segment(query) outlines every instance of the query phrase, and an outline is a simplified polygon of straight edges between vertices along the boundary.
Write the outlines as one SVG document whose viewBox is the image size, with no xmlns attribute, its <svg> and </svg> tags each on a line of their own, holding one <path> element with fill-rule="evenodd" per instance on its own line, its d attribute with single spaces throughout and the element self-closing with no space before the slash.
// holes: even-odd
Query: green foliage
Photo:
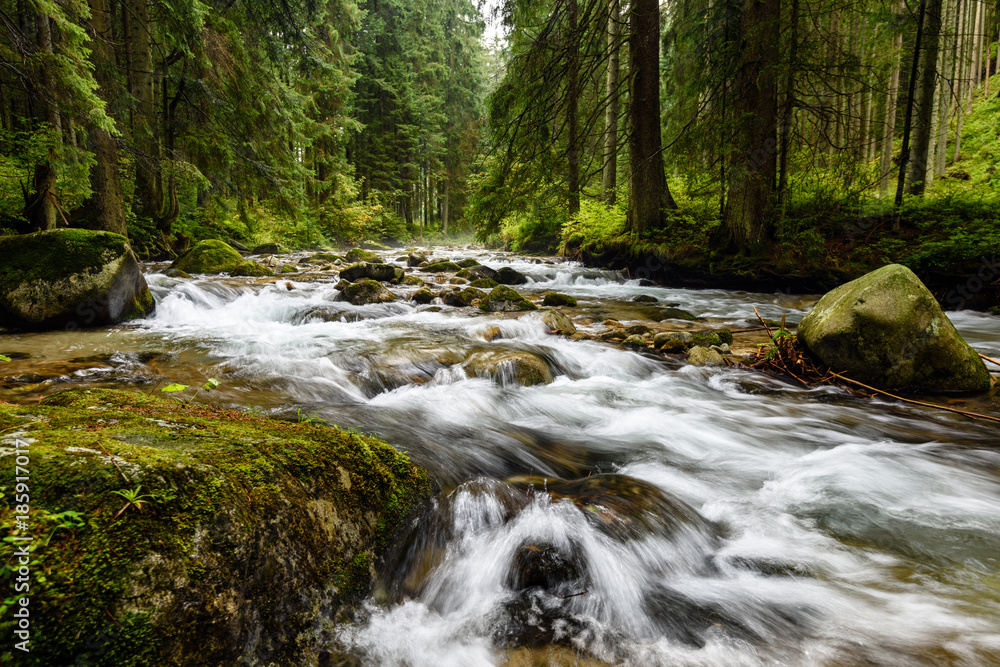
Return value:
<svg viewBox="0 0 1000 667">
<path fill-rule="evenodd" d="M 211 391 L 219 387 L 221 382 L 214 378 L 210 378 L 200 387 L 195 391 L 187 401 L 175 396 L 170 396 L 185 404 L 190 403 L 202 391 Z M 161 393 L 172 394 L 176 394 L 184 391 L 190 387 L 188 385 L 177 383 L 173 383 L 160 389 Z"/>
<path fill-rule="evenodd" d="M 577 246 L 587 243 L 603 245 L 611 242 L 626 233 L 626 216 L 627 208 L 621 201 L 610 207 L 599 201 L 588 199 L 581 200 L 580 212 L 564 224 L 562 228 L 562 240 L 563 246 Z"/>
</svg>

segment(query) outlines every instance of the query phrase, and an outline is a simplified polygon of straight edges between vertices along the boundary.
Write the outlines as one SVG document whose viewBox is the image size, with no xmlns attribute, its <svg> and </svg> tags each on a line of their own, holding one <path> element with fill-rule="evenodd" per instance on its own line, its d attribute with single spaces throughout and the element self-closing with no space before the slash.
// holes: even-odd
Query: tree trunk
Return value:
<svg viewBox="0 0 1000 667">
<path fill-rule="evenodd" d="M 61 143 L 62 129 L 61 117 L 56 101 L 58 94 L 52 69 L 54 52 L 50 18 L 42 12 L 36 16 L 36 44 L 42 56 L 40 63 L 40 76 L 43 88 L 40 101 L 44 109 L 45 118 L 53 133 L 53 140 L 56 144 Z M 34 228 L 47 230 L 56 228 L 58 217 L 55 190 L 57 181 L 55 145 L 49 147 L 47 161 L 36 165 L 33 179 L 34 191 L 33 201 L 28 207 L 28 218 Z"/>
<path fill-rule="evenodd" d="M 151 27 L 148 0 L 126 0 L 125 7 L 127 46 L 131 68 L 129 73 L 130 91 L 135 101 L 132 134 L 136 149 L 135 184 L 136 211 L 138 216 L 153 220 L 160 231 L 168 234 L 169 226 L 164 230 L 161 217 L 164 206 L 164 197 L 160 167 L 160 151 L 154 83 L 154 68 L 152 54 Z"/>
<path fill-rule="evenodd" d="M 901 207 L 909 164 L 911 132 L 915 105 L 915 99 L 919 70 L 923 34 L 926 21 L 926 12 L 927 0 L 921 0 L 917 20 L 917 29 L 912 58 L 908 87 L 907 104 L 904 116 L 904 128 L 897 180 L 897 186 L 895 198 L 895 206 L 897 210 Z M 893 231 L 899 231 L 899 221 L 898 215 L 893 225 Z"/>
<path fill-rule="evenodd" d="M 953 84 L 956 89 L 955 95 L 956 117 L 955 147 L 953 158 L 953 162 L 960 158 L 961 150 L 961 140 L 964 112 L 964 103 L 967 67 L 966 54 L 968 46 L 968 23 L 970 12 L 969 0 L 963 0 L 960 14 L 955 80 Z"/>
<path fill-rule="evenodd" d="M 567 82 L 568 148 L 567 152 L 568 172 L 568 213 L 571 218 L 578 214 L 580 206 L 580 157 L 579 134 L 579 73 L 580 68 L 577 0 L 569 0 L 568 33 L 569 44 Z"/>
<path fill-rule="evenodd" d="M 446 237 L 448 233 L 450 198 L 450 179 L 447 175 L 444 180 L 444 189 L 442 209 L 442 235 Z"/>
<path fill-rule="evenodd" d="M 976 53 L 978 41 L 978 27 L 983 4 L 977 0 L 972 0 L 975 4 L 975 11 L 970 7 L 968 22 L 968 75 L 966 81 L 966 94 L 965 111 L 967 115 L 971 110 L 973 96 L 976 85 Z"/>
<path fill-rule="evenodd" d="M 794 90 L 796 61 L 798 46 L 798 36 L 800 0 L 792 0 L 789 55 L 788 69 L 786 75 L 784 98 L 784 106 L 782 114 L 780 151 L 779 160 L 779 179 L 778 186 L 780 205 L 780 214 L 783 219 L 787 207 L 788 191 L 788 158 L 793 116 L 796 102 Z"/>
<path fill-rule="evenodd" d="M 880 171 L 881 175 L 880 190 L 883 195 L 889 192 L 891 181 L 894 138 L 897 110 L 897 105 L 902 49 L 902 34 L 897 34 L 894 40 L 894 51 L 896 55 L 894 59 L 889 79 L 889 86 L 886 94 L 885 111 L 883 126 Z"/>
<path fill-rule="evenodd" d="M 733 84 L 733 115 L 735 123 L 729 171 L 729 192 L 722 224 L 722 231 L 727 241 L 741 251 L 753 249 L 763 244 L 769 235 L 777 164 L 777 86 L 775 74 L 778 58 L 780 0 L 743 0 L 741 16 L 738 68 Z"/>
<path fill-rule="evenodd" d="M 118 161 L 118 149 L 114 139 L 106 129 L 91 125 L 87 129 L 95 156 L 96 163 L 90 174 L 92 193 L 90 203 L 94 211 L 94 228 L 127 236 L 127 227 Z M 91 58 L 95 68 L 95 77 L 102 91 L 109 91 L 111 86 L 108 76 L 114 66 L 114 51 L 110 44 L 112 38 L 110 13 L 107 0 L 90 0 L 92 49 Z"/>
<path fill-rule="evenodd" d="M 949 123 L 954 97 L 953 89 L 955 66 L 955 53 L 957 46 L 958 16 L 957 0 L 946 0 L 943 25 L 947 26 L 942 45 L 942 63 L 940 69 L 941 75 L 939 84 L 936 146 L 934 156 L 934 175 L 939 178 L 945 174 L 947 155 L 947 140 Z"/>
<path fill-rule="evenodd" d="M 916 85 L 910 87 L 914 91 L 914 99 L 912 103 L 913 124 L 912 146 L 907 155 L 906 179 L 909 193 L 915 195 L 922 194 L 927 184 L 926 178 L 929 162 L 929 153 L 933 131 L 934 108 L 941 23 L 942 0 L 926 0 L 922 13 L 922 37 L 919 45 L 914 52 L 914 56 L 919 62 Z"/>
<path fill-rule="evenodd" d="M 619 64 L 620 7 L 619 0 L 609 0 L 609 13 L 607 33 L 608 55 L 608 68 L 606 80 L 606 96 L 603 175 L 602 180 L 602 199 L 608 207 L 616 202 L 617 172 L 618 112 Z"/>
<path fill-rule="evenodd" d="M 630 85 L 628 146 L 629 150 L 629 200 L 627 218 L 628 227 L 631 232 L 641 234 L 649 230 L 663 228 L 665 208 L 676 208 L 666 183 L 661 145 L 659 70 L 659 8 L 657 0 L 633 0 L 629 20 L 629 55 Z"/>
</svg>

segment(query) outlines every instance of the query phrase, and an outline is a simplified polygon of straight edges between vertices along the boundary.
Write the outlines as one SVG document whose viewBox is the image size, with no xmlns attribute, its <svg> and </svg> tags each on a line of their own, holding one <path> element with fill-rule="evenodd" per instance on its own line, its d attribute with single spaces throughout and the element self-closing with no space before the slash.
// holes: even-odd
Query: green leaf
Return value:
<svg viewBox="0 0 1000 667">
<path fill-rule="evenodd" d="M 4 355 L 0 355 L 0 361 L 7 362 L 11 361 L 12 360 L 8 357 Z"/>
<path fill-rule="evenodd" d="M 187 385 L 176 383 L 175 384 L 171 384 L 161 389 L 161 392 L 168 393 L 174 393 L 183 391 L 189 387 Z"/>
<path fill-rule="evenodd" d="M 214 389 L 218 387 L 220 383 L 217 379 L 213 378 L 209 378 L 205 384 L 204 389 L 209 391 Z"/>
</svg>

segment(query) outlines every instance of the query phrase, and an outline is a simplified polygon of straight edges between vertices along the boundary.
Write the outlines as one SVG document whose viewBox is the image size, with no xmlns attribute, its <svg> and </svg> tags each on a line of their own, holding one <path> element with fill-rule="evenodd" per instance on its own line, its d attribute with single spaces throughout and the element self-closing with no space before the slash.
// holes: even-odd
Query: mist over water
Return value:
<svg viewBox="0 0 1000 667">
<path fill-rule="evenodd" d="M 137 325 L 94 332 L 20 335 L 13 342 L 32 355 L 37 383 L 19 391 L 45 392 L 69 383 L 149 386 L 162 375 L 181 382 L 212 376 L 223 382 L 216 400 L 292 419 L 304 415 L 376 433 L 428 469 L 442 491 L 386 563 L 377 588 L 356 622 L 343 628 L 330 647 L 371 665 L 502 665 L 516 649 L 560 646 L 615 665 L 1000 665 L 1000 452 L 996 426 L 914 406 L 856 397 L 834 388 L 807 389 L 752 371 L 685 367 L 608 344 L 549 335 L 539 315 L 503 316 L 447 307 L 436 312 L 408 301 L 358 307 L 336 300 L 334 281 L 282 280 L 265 284 L 235 279 L 180 280 L 149 273 L 158 311 Z M 436 250 L 435 257 L 471 257 L 496 268 L 506 263 L 530 277 L 524 294 L 558 290 L 580 300 L 569 312 L 582 330 L 597 331 L 606 317 L 638 324 L 650 307 L 629 301 L 640 293 L 737 329 L 761 316 L 797 322 L 811 303 L 811 297 L 644 287 L 613 272 L 476 251 Z M 555 380 L 524 388 L 511 376 L 469 376 L 470 356 L 493 351 L 529 351 L 544 360 Z M 1000 356 L 1000 318 L 964 312 L 949 314 L 970 344 L 989 356 Z M 44 369 L 74 360 L 60 376 Z M 392 288 L 404 298 L 416 288 Z"/>
</svg>

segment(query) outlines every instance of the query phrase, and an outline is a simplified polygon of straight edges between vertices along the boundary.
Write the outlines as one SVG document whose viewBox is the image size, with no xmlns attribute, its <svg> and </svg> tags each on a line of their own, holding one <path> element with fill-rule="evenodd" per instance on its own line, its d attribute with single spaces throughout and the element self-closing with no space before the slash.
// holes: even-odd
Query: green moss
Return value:
<svg viewBox="0 0 1000 667">
<path fill-rule="evenodd" d="M 150 664 L 232 664 L 255 632 L 271 638 L 266 662 L 300 664 L 314 618 L 297 612 L 305 598 L 334 611 L 351 606 L 370 587 L 371 567 L 394 533 L 431 491 L 427 475 L 385 442 L 317 424 L 291 424 L 201 405 L 188 406 L 140 393 L 94 389 L 61 392 L 32 407 L 0 404 L 0 426 L 7 446 L 13 432 L 30 439 L 32 506 L 29 522 L 36 537 L 51 529 L 61 512 L 79 512 L 83 527 L 54 529 L 48 546 L 37 540 L 32 555 L 32 650 L 25 664 L 145 665 Z M 139 487 L 147 499 L 140 511 L 115 492 Z M 4 527 L 13 526 L 13 508 L 7 504 L 0 512 Z M 3 613 L 0 632 L 12 636 L 11 615 Z M 2 541 L 0 557 L 8 564 L 14 547 Z M 216 597 L 240 601 L 234 609 L 215 604 Z M 10 587 L 10 570 L 3 570 L 0 585 Z"/>
<path fill-rule="evenodd" d="M 348 251 L 345 256 L 345 261 L 352 263 L 362 262 L 363 261 L 373 263 L 381 263 L 382 261 L 380 257 L 375 253 L 371 251 L 359 248 L 355 248 Z"/>
<path fill-rule="evenodd" d="M 263 264 L 250 260 L 244 261 L 231 271 L 231 275 L 235 277 L 243 276 L 256 277 L 270 276 L 274 275 L 273 270 Z"/>
<path fill-rule="evenodd" d="M 480 278 L 482 279 L 475 280 L 470 283 L 470 286 L 482 289 L 491 289 L 495 287 L 499 284 L 495 280 L 488 278 Z"/>
<path fill-rule="evenodd" d="M 233 271 L 244 262 L 243 257 L 233 248 L 220 240 L 207 240 L 201 241 L 174 262 L 171 267 L 190 273 L 206 273 L 215 274 Z"/>
<path fill-rule="evenodd" d="M 436 273 L 445 272 L 453 272 L 457 273 L 463 268 L 453 262 L 447 261 L 440 261 L 423 267 L 422 270 L 426 272 Z"/>
<path fill-rule="evenodd" d="M 543 305 L 547 307 L 567 306 L 574 307 L 577 305 L 577 300 L 571 296 L 555 292 L 546 293 L 543 299 Z"/>
<path fill-rule="evenodd" d="M 45 281 L 56 280 L 72 274 L 98 272 L 103 265 L 125 253 L 128 248 L 128 240 L 123 236 L 108 232 L 66 228 L 21 235 L 0 236 L 0 292 L 6 292 L 25 282 L 40 280 Z"/>
</svg>

